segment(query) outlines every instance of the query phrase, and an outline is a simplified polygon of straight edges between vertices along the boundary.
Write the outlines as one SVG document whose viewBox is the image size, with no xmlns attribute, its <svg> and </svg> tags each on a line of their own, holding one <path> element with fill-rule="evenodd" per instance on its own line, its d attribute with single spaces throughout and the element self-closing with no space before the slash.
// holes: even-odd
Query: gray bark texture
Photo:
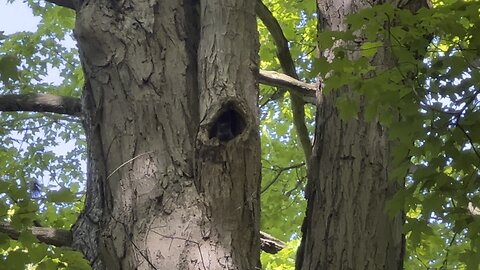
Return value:
<svg viewBox="0 0 480 270">
<path fill-rule="evenodd" d="M 260 145 L 258 133 L 257 106 L 258 86 L 255 79 L 258 75 L 257 60 L 258 43 L 255 14 L 256 0 L 212 0 L 96 1 L 86 0 L 78 7 L 75 32 L 86 80 L 83 96 L 84 120 L 88 143 L 88 158 L 87 193 L 84 211 L 73 228 L 74 247 L 82 251 L 95 269 L 255 269 L 259 260 L 259 217 Z"/>
<path fill-rule="evenodd" d="M 303 235 L 302 242 L 297 253 L 296 270 L 338 269 L 403 269 L 404 239 L 402 234 L 403 214 L 399 213 L 393 218 L 386 213 L 385 206 L 387 201 L 402 185 L 389 180 L 390 156 L 390 144 L 387 131 L 378 121 L 367 122 L 361 111 L 356 119 L 345 121 L 341 119 L 335 105 L 339 96 L 347 94 L 354 89 L 340 89 L 328 95 L 321 94 L 317 105 L 315 141 L 311 158 L 309 162 L 309 181 L 306 192 L 308 202 L 305 221 L 302 227 Z M 346 16 L 377 2 L 362 0 L 317 0 L 319 27 L 319 31 L 344 31 L 348 27 L 345 22 Z M 379 52 L 373 61 L 387 67 L 393 67 L 392 55 L 386 50 Z M 401 7 L 414 11 L 427 4 L 423 1 L 401 1 Z M 333 56 L 330 49 L 322 48 L 321 55 L 330 60 Z M 351 59 L 359 56 L 355 53 L 351 53 Z M 400 1 L 390 1 L 398 6 Z"/>
</svg>

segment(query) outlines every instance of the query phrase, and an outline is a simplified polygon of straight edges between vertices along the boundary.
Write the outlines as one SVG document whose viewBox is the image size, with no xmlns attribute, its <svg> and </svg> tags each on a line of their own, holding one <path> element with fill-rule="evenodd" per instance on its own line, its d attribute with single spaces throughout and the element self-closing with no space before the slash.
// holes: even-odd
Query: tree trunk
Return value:
<svg viewBox="0 0 480 270">
<path fill-rule="evenodd" d="M 85 85 L 83 98 L 84 120 L 88 144 L 88 177 L 85 209 L 73 229 L 75 247 L 82 251 L 95 269 L 255 269 L 259 258 L 259 221 L 260 151 L 257 114 L 257 38 L 254 0 L 214 0 L 100 1 L 85 0 L 77 12 L 75 32 L 85 73 Z"/>
<path fill-rule="evenodd" d="M 339 96 L 346 94 L 354 89 L 343 89 L 327 95 L 322 94 L 317 109 L 316 119 L 315 142 L 309 166 L 309 181 L 306 192 L 308 202 L 305 221 L 302 227 L 303 239 L 297 254 L 296 270 L 335 269 L 403 269 L 404 239 L 402 233 L 403 217 L 401 212 L 392 218 L 385 211 L 386 201 L 400 188 L 399 184 L 388 180 L 390 161 L 390 145 L 386 129 L 377 121 L 368 122 L 364 119 L 362 103 L 358 118 L 346 121 L 341 119 L 335 105 Z M 372 1 L 362 0 L 317 0 L 319 16 L 319 31 L 344 31 L 348 27 L 345 22 L 346 16 L 371 5 Z M 377 54 L 374 61 L 385 66 L 393 66 L 392 56 L 385 50 Z M 403 1 L 403 7 L 416 10 L 425 5 L 425 1 Z M 331 50 L 323 48 L 322 57 L 332 58 Z M 351 53 L 350 58 L 359 57 L 355 53 Z"/>
</svg>

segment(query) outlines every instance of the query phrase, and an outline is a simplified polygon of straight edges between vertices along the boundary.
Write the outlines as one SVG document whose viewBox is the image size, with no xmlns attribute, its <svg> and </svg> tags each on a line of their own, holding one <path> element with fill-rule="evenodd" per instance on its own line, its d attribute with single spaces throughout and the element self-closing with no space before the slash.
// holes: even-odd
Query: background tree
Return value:
<svg viewBox="0 0 480 270">
<path fill-rule="evenodd" d="M 103 4 L 106 16 L 95 16 L 95 25 L 111 19 L 109 26 L 81 30 L 77 19 L 77 38 L 90 40 L 82 45 L 84 66 L 87 70 L 84 81 L 76 51 L 61 43 L 69 29 L 74 29 L 73 13 L 70 1 L 53 1 L 68 8 L 53 7 L 51 4 L 28 2 L 35 14 L 43 16 L 37 32 L 2 36 L 0 72 L 4 94 L 0 99 L 0 108 L 3 111 L 55 112 L 55 113 L 2 113 L 1 215 L 6 223 L 0 227 L 9 237 L 2 237 L 1 246 L 8 269 L 26 268 L 88 268 L 88 263 L 67 247 L 73 245 L 69 228 L 76 221 L 85 201 L 81 198 L 87 188 L 86 209 L 73 229 L 75 247 L 81 248 L 97 268 L 103 263 L 116 268 L 116 263 L 134 264 L 142 261 L 141 267 L 162 269 L 168 262 L 159 258 L 162 244 L 150 250 L 142 237 L 152 231 L 157 240 L 185 246 L 182 251 L 172 251 L 172 255 L 186 254 L 190 264 L 215 269 L 203 264 L 215 256 L 218 268 L 230 263 L 244 270 L 257 263 L 258 184 L 231 187 L 245 204 L 231 199 L 222 203 L 223 194 L 213 191 L 222 183 L 241 183 L 248 180 L 222 182 L 225 170 L 255 172 L 255 94 L 248 92 L 256 88 L 241 86 L 253 82 L 253 75 L 262 83 L 259 104 L 262 143 L 262 229 L 289 243 L 283 251 L 275 255 L 262 254 L 264 269 L 292 269 L 305 205 L 306 162 L 314 132 L 313 111 L 317 110 L 313 159 L 310 162 L 308 190 L 309 208 L 304 228 L 303 252 L 297 264 L 305 269 L 315 269 L 316 265 L 341 265 L 386 268 L 380 260 L 387 260 L 369 247 L 385 246 L 388 240 L 400 244 L 380 251 L 397 258 L 388 267 L 401 268 L 403 246 L 399 229 L 399 210 L 404 209 L 407 221 L 403 231 L 407 240 L 406 269 L 456 266 L 476 269 L 478 264 L 478 221 L 471 216 L 478 204 L 478 65 L 477 65 L 479 42 L 475 34 L 479 23 L 478 2 L 434 2 L 434 9 L 419 9 L 407 1 L 377 6 L 355 0 L 352 6 L 346 4 L 339 11 L 340 17 L 329 17 L 322 4 L 330 4 L 330 12 L 342 1 L 319 3 L 319 17 L 313 1 L 266 1 L 264 6 L 258 1 L 255 11 L 259 19 L 261 69 L 257 75 L 253 64 L 225 64 L 251 49 L 249 57 L 240 58 L 255 64 L 255 38 L 216 36 L 208 33 L 228 33 L 228 27 L 251 25 L 246 35 L 255 33 L 251 24 L 241 24 L 242 18 L 225 16 L 235 21 L 235 25 L 216 24 L 223 16 L 207 16 L 217 8 L 213 2 L 201 7 L 171 2 L 172 5 L 141 9 L 142 4 L 84 3 L 81 17 Z M 86 97 L 87 136 L 90 146 L 97 140 L 98 147 L 90 147 L 89 155 L 97 157 L 90 165 L 89 185 L 84 185 L 81 159 L 85 159 L 85 140 L 78 116 L 84 114 L 77 103 L 85 80 L 85 94 L 92 93 L 96 103 Z M 173 239 L 176 229 L 156 226 L 143 226 L 159 216 L 175 218 L 175 213 L 184 213 L 195 226 L 187 228 L 187 234 Z M 391 216 L 398 219 L 388 219 L 383 206 L 387 177 L 406 186 L 386 206 Z M 150 163 L 165 169 L 166 174 L 140 173 L 142 179 L 170 179 L 159 186 L 144 186 L 148 181 L 129 182 Z M 161 131 L 166 134 L 175 124 L 189 136 L 157 137 L 158 132 L 139 123 L 170 127 Z M 174 108 L 174 103 L 190 102 L 171 125 L 161 109 Z M 331 242 L 328 255 L 310 247 L 323 239 L 344 239 Z M 65 81 L 51 84 L 43 82 L 45 74 L 58 69 Z M 316 74 L 322 78 L 321 89 L 324 96 L 321 103 L 315 104 Z M 159 89 L 175 94 L 170 103 L 166 98 L 154 101 Z M 380 222 L 398 224 L 388 227 L 398 232 L 386 238 Z M 66 152 L 55 147 L 59 140 L 74 141 Z M 366 256 L 348 256 L 352 246 L 361 246 Z M 390 160 L 388 147 L 379 147 L 368 139 L 377 136 L 384 146 L 392 140 Z M 99 210 L 95 200 L 108 202 L 110 216 Z M 216 215 L 209 208 L 233 213 L 250 209 L 242 215 Z M 233 121 L 229 132 L 219 136 L 218 127 Z M 249 162 L 242 163 L 232 157 L 248 151 Z M 235 246 L 238 235 L 252 237 L 250 242 Z M 324 55 L 336 57 L 322 58 L 318 62 L 316 48 L 318 44 Z M 339 224 L 321 229 L 325 215 L 332 223 Z M 254 3 L 238 9 L 249 10 L 252 23 Z M 96 249 L 96 239 L 102 239 L 107 248 Z M 233 75 L 221 67 L 241 67 Z M 262 248 L 275 246 L 265 236 Z M 123 114 L 129 108 L 143 117 Z M 202 180 L 202 174 L 211 176 L 218 173 L 219 177 Z M 116 199 L 92 195 L 110 193 Z M 184 200 L 185 204 L 172 204 L 170 199 Z M 215 49 L 208 49 L 208 41 L 215 40 Z M 154 153 L 170 148 L 168 156 Z M 123 206 L 113 202 L 129 197 Z M 92 35 L 96 30 L 115 34 Z M 190 174 L 191 168 L 199 169 L 200 174 Z M 340 153 L 326 160 L 326 153 Z M 195 110 L 199 116 L 183 114 Z M 156 205 L 148 201 L 161 197 Z M 42 226 L 29 229 L 40 220 Z M 135 134 L 134 136 L 115 136 L 114 134 Z M 105 154 L 120 149 L 115 156 Z M 224 153 L 213 157 L 207 152 Z M 126 31 L 116 32 L 121 24 Z M 175 63 L 167 68 L 160 63 Z M 243 81 L 230 85 L 241 76 Z M 143 40 L 134 44 L 125 40 Z M 152 122 L 148 116 L 160 116 Z M 208 75 L 219 75 L 210 81 Z M 231 10 L 229 5 L 218 10 Z M 347 20 L 342 16 L 353 13 Z"/>
<path fill-rule="evenodd" d="M 467 211 L 467 201 L 476 194 L 476 186 L 470 194 L 461 191 L 466 179 L 445 172 L 451 170 L 451 161 L 455 159 L 446 148 L 434 154 L 433 160 L 429 149 L 432 137 L 445 139 L 458 128 L 463 129 L 462 139 L 450 142 L 460 151 L 476 153 L 477 141 L 458 123 L 466 120 L 458 113 L 475 113 L 478 109 L 477 88 L 469 82 L 473 66 L 467 55 L 462 55 L 461 76 L 454 79 L 457 83 L 466 83 L 468 91 L 464 93 L 472 103 L 467 105 L 440 90 L 442 84 L 456 83 L 443 81 L 446 77 L 437 75 L 434 66 L 429 65 L 429 59 L 446 54 L 455 58 L 459 52 L 476 42 L 464 34 L 469 31 L 477 19 L 457 10 L 465 10 L 469 3 L 455 3 L 447 8 L 425 9 L 430 3 L 419 1 L 392 2 L 395 6 L 382 4 L 375 6 L 359 1 L 350 7 L 356 14 L 346 19 L 341 15 L 348 13 L 348 5 L 340 1 L 319 1 L 320 27 L 341 32 L 320 34 L 320 48 L 331 48 L 323 51 L 324 60 L 319 63 L 321 77 L 325 78 L 323 93 L 327 93 L 317 109 L 316 136 L 307 191 L 308 204 L 300 255 L 304 260 L 297 260 L 298 269 L 358 268 L 373 269 L 401 269 L 405 257 L 409 268 L 448 267 L 452 257 L 454 241 L 458 232 L 471 234 L 472 220 Z M 454 40 L 439 27 L 435 18 L 447 10 L 455 15 L 448 24 L 460 26 L 457 22 L 464 20 L 463 31 L 456 32 Z M 407 224 L 405 228 L 409 245 L 408 255 L 404 257 L 401 216 L 397 210 L 407 209 Z M 467 164 L 468 177 L 478 178 L 479 155 Z M 439 241 L 431 245 L 428 240 L 420 245 L 416 234 L 425 229 L 426 239 Z M 446 115 L 443 124 L 427 115 L 433 111 Z M 454 235 L 441 231 L 432 233 L 439 223 L 455 231 Z M 444 196 L 449 193 L 445 179 L 455 191 L 455 199 L 449 200 Z M 467 267 L 478 268 L 478 259 L 466 260 Z M 439 49 L 437 42 L 447 44 L 452 54 Z M 425 251 L 436 250 L 437 254 L 424 261 Z M 390 217 L 386 216 L 385 205 L 387 198 Z M 399 191 L 400 183 L 407 186 L 406 190 Z M 449 219 L 453 213 L 461 214 L 453 220 Z M 464 167 L 452 170 L 466 172 Z M 447 117 L 448 111 L 457 117 Z M 359 12 L 357 8 L 371 7 Z M 397 198 L 388 200 L 394 193 Z M 465 224 L 461 219 L 470 219 Z M 463 251 L 464 256 L 472 251 Z M 433 37 L 433 45 L 428 46 Z"/>
</svg>

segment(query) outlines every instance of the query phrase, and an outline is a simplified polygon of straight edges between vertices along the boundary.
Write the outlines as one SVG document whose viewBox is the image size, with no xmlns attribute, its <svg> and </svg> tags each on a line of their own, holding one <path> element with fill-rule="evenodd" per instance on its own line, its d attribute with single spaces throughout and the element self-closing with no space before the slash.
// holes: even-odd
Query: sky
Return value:
<svg viewBox="0 0 480 270">
<path fill-rule="evenodd" d="M 0 31 L 4 31 L 4 34 L 7 35 L 22 31 L 29 31 L 34 32 L 37 30 L 37 26 L 40 21 L 40 17 L 35 17 L 32 12 L 29 6 L 21 0 L 17 0 L 13 3 L 8 3 L 7 0 L 0 0 Z M 43 82 L 51 83 L 55 84 L 55 83 L 60 81 L 59 76 L 60 72 L 56 69 L 49 69 L 49 75 L 43 78 Z M 66 41 L 62 42 L 62 44 L 68 47 L 72 47 L 75 46 L 73 41 L 67 37 Z"/>
<path fill-rule="evenodd" d="M 40 20 L 40 17 L 34 17 L 32 13 L 30 8 L 26 4 L 19 0 L 15 1 L 13 4 L 7 3 L 7 0 L 0 0 L 0 31 L 5 31 L 5 34 L 11 34 L 20 31 L 35 31 Z"/>
</svg>

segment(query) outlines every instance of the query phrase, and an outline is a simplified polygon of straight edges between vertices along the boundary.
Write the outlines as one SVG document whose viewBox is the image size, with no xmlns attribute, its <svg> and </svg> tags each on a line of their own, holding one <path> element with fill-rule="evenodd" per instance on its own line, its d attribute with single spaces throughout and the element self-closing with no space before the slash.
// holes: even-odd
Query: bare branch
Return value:
<svg viewBox="0 0 480 270">
<path fill-rule="evenodd" d="M 34 236 L 36 236 L 39 241 L 43 243 L 53 245 L 59 247 L 61 246 L 66 247 L 70 247 L 72 242 L 72 235 L 69 230 L 61 229 L 50 228 L 36 227 L 31 227 L 31 231 Z M 8 224 L 4 223 L 0 223 L 0 233 L 6 234 L 11 238 L 16 240 L 20 237 L 20 232 Z"/>
<path fill-rule="evenodd" d="M 266 233 L 261 231 L 260 233 L 261 237 L 261 249 L 265 252 L 272 254 L 276 254 L 286 246 L 284 242 L 278 239 L 277 239 L 270 235 Z"/>
<path fill-rule="evenodd" d="M 20 95 L 0 95 L 0 110 L 5 112 L 20 111 L 43 112 L 50 112 L 75 116 L 81 116 L 81 104 L 79 99 L 71 97 L 46 94 L 22 94 Z"/>
<path fill-rule="evenodd" d="M 261 190 L 260 194 L 262 194 L 270 188 L 279 178 L 283 172 L 293 169 L 299 168 L 305 165 L 305 164 L 303 161 L 302 163 L 282 168 L 277 169 L 276 172 L 277 172 L 273 179 Z"/>
<path fill-rule="evenodd" d="M 79 116 L 82 114 L 81 109 L 81 103 L 80 99 L 72 97 L 51 95 L 49 94 L 28 94 L 12 95 L 0 95 L 0 111 L 8 112 L 19 111 L 44 112 L 49 112 L 74 116 Z M 259 78 L 259 82 L 266 85 L 283 87 L 291 89 L 301 96 L 305 102 L 315 103 L 315 91 L 316 87 L 314 84 L 310 84 L 303 82 L 281 73 L 273 71 L 260 70 Z"/>
<path fill-rule="evenodd" d="M 76 10 L 76 6 L 77 2 L 76 0 L 44 0 L 47 2 L 63 7 L 68 8 L 74 10 Z"/>
<path fill-rule="evenodd" d="M 298 95 L 302 96 L 304 101 L 310 103 L 315 104 L 315 98 L 317 86 L 315 84 L 311 84 L 300 81 L 290 76 L 274 71 L 260 70 L 259 75 L 259 82 L 266 85 L 288 88 L 294 90 Z"/>
</svg>

